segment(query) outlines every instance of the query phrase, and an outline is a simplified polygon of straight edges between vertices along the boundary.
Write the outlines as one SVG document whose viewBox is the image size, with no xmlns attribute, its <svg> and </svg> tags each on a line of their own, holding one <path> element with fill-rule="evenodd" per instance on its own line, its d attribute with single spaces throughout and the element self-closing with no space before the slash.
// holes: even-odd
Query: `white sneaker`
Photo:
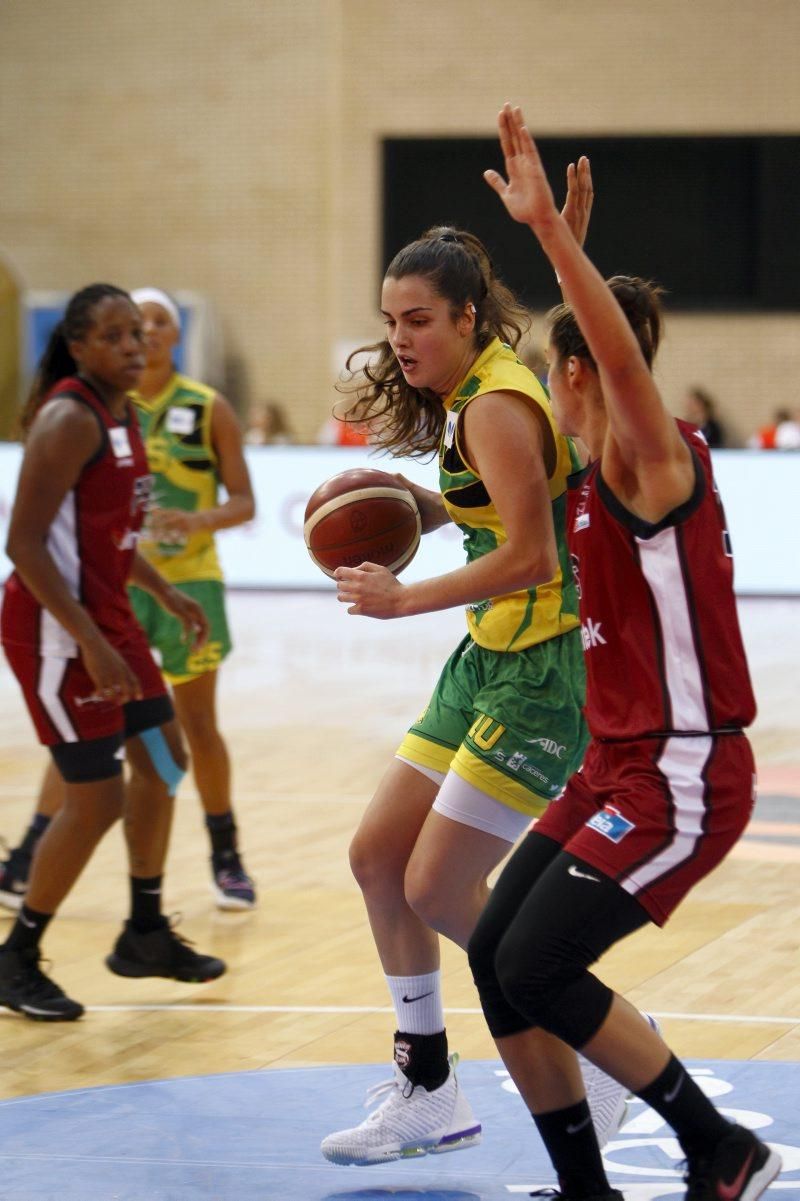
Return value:
<svg viewBox="0 0 800 1201">
<path fill-rule="evenodd" d="M 588 1101 L 599 1144 L 601 1148 L 617 1133 L 625 1119 L 628 1101 L 630 1094 L 628 1089 L 580 1055 L 578 1057 Z M 660 1025 L 650 1014 L 641 1014 L 656 1033 L 660 1034 Z"/>
<path fill-rule="evenodd" d="M 450 1057 L 450 1070 L 446 1081 L 438 1088 L 429 1092 L 422 1086 L 414 1086 L 395 1064 L 394 1078 L 368 1089 L 366 1105 L 372 1105 L 383 1093 L 389 1093 L 379 1106 L 358 1126 L 331 1134 L 321 1142 L 321 1151 L 325 1158 L 336 1164 L 361 1166 L 463 1149 L 476 1145 L 481 1141 L 481 1126 L 458 1085 L 455 1070 L 457 1059 L 456 1055 Z"/>
</svg>

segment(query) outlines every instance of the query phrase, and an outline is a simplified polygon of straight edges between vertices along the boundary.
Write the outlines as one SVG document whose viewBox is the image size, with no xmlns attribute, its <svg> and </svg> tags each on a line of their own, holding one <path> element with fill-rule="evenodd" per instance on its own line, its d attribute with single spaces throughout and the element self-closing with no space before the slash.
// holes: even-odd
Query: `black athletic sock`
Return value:
<svg viewBox="0 0 800 1201">
<path fill-rule="evenodd" d="M 449 1074 L 448 1045 L 445 1031 L 430 1035 L 425 1035 L 396 1031 L 394 1037 L 394 1059 L 400 1069 L 415 1086 L 420 1085 L 428 1091 L 432 1091 L 444 1084 Z"/>
<path fill-rule="evenodd" d="M 235 852 L 237 848 L 237 829 L 232 809 L 225 813 L 216 815 L 206 814 L 205 821 L 211 842 L 212 854 L 217 855 L 227 852 Z"/>
<path fill-rule="evenodd" d="M 687 1156 L 716 1145 L 730 1130 L 730 1123 L 720 1114 L 677 1058 L 672 1056 L 662 1073 L 648 1086 L 637 1094 L 644 1102 L 661 1115 L 673 1129 Z"/>
<path fill-rule="evenodd" d="M 147 933 L 164 925 L 166 920 L 161 913 L 161 889 L 163 877 L 143 878 L 130 876 L 131 906 L 130 921 L 133 928 L 139 933 Z"/>
<path fill-rule="evenodd" d="M 611 1188 L 605 1172 L 588 1102 L 584 1100 L 566 1108 L 538 1115 L 532 1115 L 557 1174 L 561 1191 L 567 1197 L 576 1199 L 601 1196 L 610 1192 Z"/>
<path fill-rule="evenodd" d="M 36 813 L 23 838 L 17 849 L 23 854 L 31 856 L 39 840 L 49 825 L 51 820 L 50 816 Z"/>
<path fill-rule="evenodd" d="M 32 909 L 23 903 L 5 945 L 8 950 L 22 951 L 38 947 L 46 929 L 53 916 Z"/>
</svg>

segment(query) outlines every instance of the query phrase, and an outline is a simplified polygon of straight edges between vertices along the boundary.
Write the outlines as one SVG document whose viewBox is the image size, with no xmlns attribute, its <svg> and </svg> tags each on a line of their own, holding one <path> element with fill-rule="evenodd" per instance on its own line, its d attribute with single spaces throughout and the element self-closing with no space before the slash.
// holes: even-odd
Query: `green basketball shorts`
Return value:
<svg viewBox="0 0 800 1201">
<path fill-rule="evenodd" d="M 585 680 L 580 631 L 576 629 L 518 652 L 497 652 L 480 647 L 467 635 L 445 665 L 426 711 L 410 729 L 397 752 L 401 759 L 444 774 L 451 770 L 494 799 L 534 818 L 543 812 L 548 802 L 560 793 L 572 773 L 580 767 L 589 737 L 581 711 L 584 700 Z"/>
<path fill-rule="evenodd" d="M 143 628 L 150 647 L 160 654 L 162 672 L 170 684 L 182 684 L 218 668 L 232 647 L 225 609 L 225 588 L 221 580 L 181 582 L 175 585 L 178 590 L 196 600 L 202 607 L 209 622 L 210 630 L 208 642 L 195 651 L 186 640 L 180 621 L 160 605 L 152 595 L 133 585 L 129 586 L 129 594 L 135 616 Z"/>
</svg>

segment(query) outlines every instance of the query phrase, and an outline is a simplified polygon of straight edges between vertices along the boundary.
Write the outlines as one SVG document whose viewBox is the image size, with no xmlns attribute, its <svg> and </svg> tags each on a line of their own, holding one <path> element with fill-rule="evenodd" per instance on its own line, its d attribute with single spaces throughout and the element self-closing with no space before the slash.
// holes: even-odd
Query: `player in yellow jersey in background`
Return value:
<svg viewBox="0 0 800 1201">
<path fill-rule="evenodd" d="M 132 607 L 152 646 L 160 655 L 163 674 L 172 688 L 175 710 L 189 745 L 193 775 L 202 803 L 211 845 L 212 886 L 218 907 L 225 909 L 250 909 L 256 902 L 255 885 L 242 863 L 231 799 L 231 768 L 226 744 L 218 728 L 216 702 L 218 667 L 232 648 L 225 610 L 224 584 L 214 538 L 215 532 L 250 521 L 255 511 L 253 491 L 242 447 L 243 440 L 238 421 L 228 401 L 213 389 L 179 374 L 173 364 L 173 354 L 180 338 L 180 312 L 174 301 L 159 289 L 145 288 L 131 293 L 142 312 L 146 347 L 146 365 L 135 400 L 154 482 L 154 504 L 139 548 L 143 556 L 172 584 L 201 603 L 210 623 L 209 640 L 198 652 L 184 642 L 179 621 L 158 607 L 142 589 L 131 588 Z M 61 781 L 50 767 L 43 783 L 37 811 L 23 840 L 0 869 L 0 904 L 17 909 L 24 895 L 32 850 L 61 802 Z M 228 495 L 221 502 L 217 494 L 221 484 Z"/>
</svg>

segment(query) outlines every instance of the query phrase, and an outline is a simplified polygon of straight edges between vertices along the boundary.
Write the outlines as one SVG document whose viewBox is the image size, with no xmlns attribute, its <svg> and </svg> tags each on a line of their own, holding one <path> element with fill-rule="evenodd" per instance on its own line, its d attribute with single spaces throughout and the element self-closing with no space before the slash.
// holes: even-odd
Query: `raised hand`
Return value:
<svg viewBox="0 0 800 1201">
<path fill-rule="evenodd" d="M 583 246 L 587 233 L 594 195 L 590 164 L 587 156 L 581 156 L 577 164 L 570 163 L 567 169 L 567 195 L 562 215 L 579 246 Z"/>
<path fill-rule="evenodd" d="M 525 124 L 521 109 L 506 103 L 498 117 L 498 128 L 501 147 L 504 157 L 507 180 L 493 169 L 484 172 L 485 180 L 499 196 L 513 220 L 535 227 L 550 222 L 557 214 L 552 192 L 537 149 Z"/>
</svg>

